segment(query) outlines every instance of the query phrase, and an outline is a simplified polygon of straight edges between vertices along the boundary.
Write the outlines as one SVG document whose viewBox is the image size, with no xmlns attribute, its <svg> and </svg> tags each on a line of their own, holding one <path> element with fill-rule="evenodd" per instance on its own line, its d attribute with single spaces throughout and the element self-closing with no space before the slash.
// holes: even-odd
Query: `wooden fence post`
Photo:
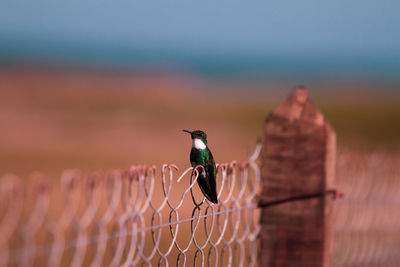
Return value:
<svg viewBox="0 0 400 267">
<path fill-rule="evenodd" d="M 336 141 L 335 133 L 310 98 L 305 88 L 299 87 L 294 90 L 285 102 L 281 105 L 270 115 L 265 120 L 262 156 L 262 188 L 261 201 L 272 201 L 298 195 L 322 192 L 332 187 L 334 177 Z M 279 205 L 263 208 L 261 215 L 261 266 L 331 266 L 332 258 L 332 235 L 331 222 L 332 198 L 328 196 L 290 202 Z"/>
</svg>

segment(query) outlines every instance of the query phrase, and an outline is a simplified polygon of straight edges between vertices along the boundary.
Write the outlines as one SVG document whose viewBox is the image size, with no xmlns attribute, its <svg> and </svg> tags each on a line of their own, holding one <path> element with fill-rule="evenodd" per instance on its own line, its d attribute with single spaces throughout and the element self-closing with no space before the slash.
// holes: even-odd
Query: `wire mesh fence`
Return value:
<svg viewBox="0 0 400 267">
<path fill-rule="evenodd" d="M 352 266 L 391 267 L 400 266 L 400 178 L 400 155 L 395 153 L 380 152 L 362 153 L 346 149 L 339 152 L 336 180 L 336 185 L 344 193 L 345 197 L 336 201 L 334 208 L 333 230 L 334 234 L 334 266 Z"/>
<path fill-rule="evenodd" d="M 23 183 L 15 177 L 9 175 L 2 178 L 0 184 L 0 266 L 134 266 L 143 265 L 152 266 L 161 265 L 194 266 L 257 266 L 258 243 L 257 237 L 260 230 L 256 198 L 260 182 L 260 172 L 256 160 L 260 151 L 259 145 L 249 160 L 218 164 L 217 185 L 219 202 L 216 206 L 206 200 L 196 184 L 198 173 L 197 169 L 189 168 L 181 174 L 174 164 L 163 164 L 159 176 L 155 166 L 134 166 L 125 170 L 116 170 L 105 174 L 97 172 L 81 175 L 79 171 L 73 170 L 65 171 L 61 177 L 61 187 L 50 183 L 36 174 L 28 183 Z"/>
<path fill-rule="evenodd" d="M 0 181 L 0 266 L 138 266 L 143 265 L 160 266 L 257 266 L 260 249 L 258 237 L 261 229 L 257 204 L 260 185 L 260 171 L 256 161 L 260 146 L 247 161 L 219 164 L 217 180 L 219 192 L 219 205 L 210 204 L 203 196 L 196 183 L 196 170 L 192 176 L 192 167 L 180 173 L 175 165 L 164 165 L 159 171 L 153 166 L 134 166 L 125 170 L 118 170 L 103 174 L 94 172 L 84 175 L 74 170 L 63 172 L 60 185 L 51 183 L 38 175 L 34 175 L 28 182 L 20 180 L 13 176 L 4 176 Z M 394 153 L 361 153 L 348 150 L 339 150 L 335 185 L 345 196 L 334 203 L 333 229 L 334 235 L 333 266 L 400 266 L 400 212 L 398 208 L 400 199 L 400 156 Z"/>
</svg>

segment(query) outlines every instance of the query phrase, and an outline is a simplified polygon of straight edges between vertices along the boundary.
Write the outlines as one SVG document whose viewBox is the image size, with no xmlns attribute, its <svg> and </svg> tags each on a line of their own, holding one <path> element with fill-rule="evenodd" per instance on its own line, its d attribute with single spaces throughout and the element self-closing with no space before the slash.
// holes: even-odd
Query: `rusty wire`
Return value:
<svg viewBox="0 0 400 267">
<path fill-rule="evenodd" d="M 34 179 L 28 184 L 22 182 L 14 176 L 4 176 L 0 182 L 0 266 L 119 266 L 154 265 L 247 266 L 257 266 L 257 238 L 259 231 L 256 195 L 259 189 L 260 173 L 256 160 L 261 148 L 260 144 L 248 161 L 219 164 L 217 180 L 219 205 L 215 205 L 206 200 L 196 187 L 199 165 L 194 168 L 193 176 L 189 175 L 193 168 L 186 169 L 178 178 L 174 178 L 179 168 L 172 164 L 163 164 L 159 178 L 155 166 L 133 166 L 129 169 L 113 171 L 105 174 L 97 173 L 82 175 L 77 171 L 72 170 L 64 172 L 61 177 L 61 189 L 45 181 Z M 190 180 L 189 187 L 183 184 Z"/>
</svg>

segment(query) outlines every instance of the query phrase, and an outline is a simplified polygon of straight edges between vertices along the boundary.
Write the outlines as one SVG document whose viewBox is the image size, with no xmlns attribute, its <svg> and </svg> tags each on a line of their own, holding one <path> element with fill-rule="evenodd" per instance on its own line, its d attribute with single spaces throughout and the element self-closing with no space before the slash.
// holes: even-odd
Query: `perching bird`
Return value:
<svg viewBox="0 0 400 267">
<path fill-rule="evenodd" d="M 218 203 L 217 195 L 216 182 L 216 177 L 217 171 L 215 163 L 211 152 L 207 146 L 207 136 L 204 132 L 199 130 L 194 131 L 182 130 L 190 134 L 191 134 L 192 142 L 192 148 L 190 154 L 190 160 L 192 167 L 199 165 L 203 166 L 204 170 L 202 168 L 198 168 L 199 174 L 197 181 L 200 188 L 203 193 L 208 200 L 214 203 Z"/>
</svg>

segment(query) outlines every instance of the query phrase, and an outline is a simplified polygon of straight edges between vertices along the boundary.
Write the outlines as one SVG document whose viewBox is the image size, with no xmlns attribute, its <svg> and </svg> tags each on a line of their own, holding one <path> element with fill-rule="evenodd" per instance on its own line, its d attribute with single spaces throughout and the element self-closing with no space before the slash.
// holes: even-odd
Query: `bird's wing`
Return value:
<svg viewBox="0 0 400 267">
<path fill-rule="evenodd" d="M 214 203 L 218 203 L 217 197 L 216 178 L 217 171 L 213 156 L 212 155 L 211 151 L 210 150 L 208 154 L 207 152 L 208 157 L 205 157 L 206 165 L 205 163 L 205 168 L 207 179 L 206 177 L 207 187 L 209 192 L 208 195 L 208 199 Z"/>
</svg>

